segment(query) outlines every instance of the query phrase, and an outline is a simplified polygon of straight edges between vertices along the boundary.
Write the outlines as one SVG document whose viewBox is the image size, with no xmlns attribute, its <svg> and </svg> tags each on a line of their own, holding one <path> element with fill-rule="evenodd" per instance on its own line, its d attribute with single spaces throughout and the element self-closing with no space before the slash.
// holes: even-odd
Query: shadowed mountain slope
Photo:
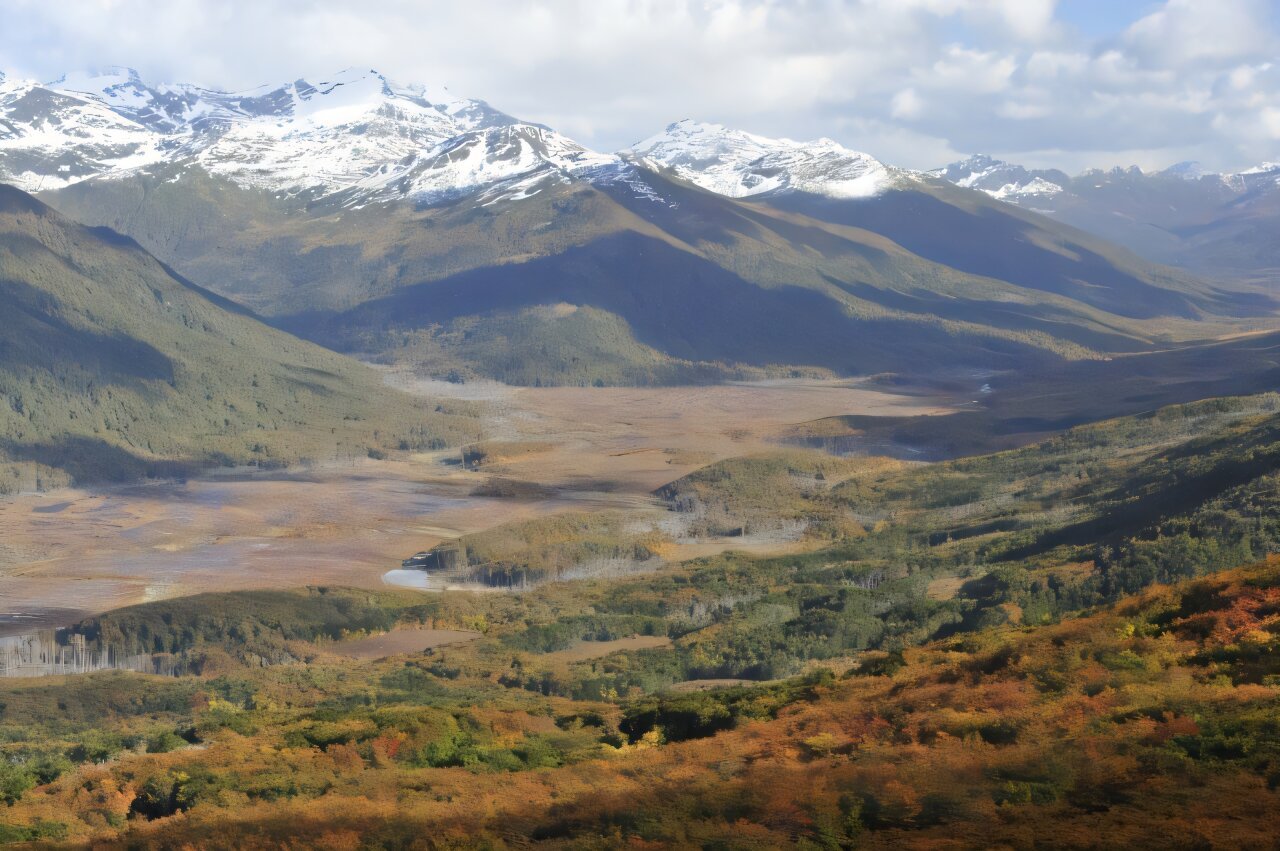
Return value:
<svg viewBox="0 0 1280 851">
<path fill-rule="evenodd" d="M 153 85 L 126 68 L 50 81 L 0 80 L 0 104 L 10 104 L 9 138 L 0 173 L 79 221 L 125 233 L 181 274 L 327 346 L 412 366 L 434 375 L 484 375 L 522 383 L 655 383 L 819 369 L 848 373 L 894 370 L 923 374 L 1093 359 L 1276 325 L 1276 300 L 1262 291 L 1242 295 L 1147 261 L 1092 235 L 940 177 L 899 169 L 829 140 L 771 139 L 713 124 L 683 121 L 617 155 L 591 151 L 549 128 L 505 115 L 484 103 L 357 68 L 242 94 L 186 85 Z"/>
<path fill-rule="evenodd" d="M 74 224 L 30 196 L 10 187 L 0 187 L 0 368 L 0 452 L 10 463 L 0 465 L 0 487 L 50 486 L 64 481 L 174 474 L 209 463 L 276 463 L 357 455 L 402 439 L 423 445 L 471 435 L 471 418 L 426 413 L 413 401 L 383 387 L 377 374 L 363 366 L 266 326 L 244 310 L 177 277 L 127 237 Z"/>
<path fill-rule="evenodd" d="M 189 170 L 175 183 L 162 171 L 82 182 L 48 197 L 73 216 L 128 232 L 195 281 L 220 281 L 219 290 L 320 343 L 386 360 L 415 362 L 435 375 L 457 369 L 523 383 L 661 383 L 740 374 L 743 367 L 784 366 L 821 367 L 844 373 L 994 368 L 1146 350 L 1168 337 L 1192 338 L 1230 329 L 1247 306 L 1059 225 L 958 189 L 959 200 L 934 197 L 949 186 L 838 202 L 793 194 L 748 201 L 725 198 L 664 174 L 639 170 L 652 197 L 622 182 L 550 184 L 529 197 L 492 203 L 473 197 L 423 207 L 397 201 L 349 210 L 335 204 L 300 205 Z M 559 305 L 593 309 L 567 322 Z"/>
<path fill-rule="evenodd" d="M 799 211 L 817 218 L 872 230 L 931 260 L 972 274 L 986 276 L 1069 298 L 1123 317 L 1146 320 L 1162 318 L 1193 319 L 1205 316 L 1249 317 L 1261 311 L 1274 312 L 1278 304 L 1271 298 L 1219 290 L 1179 271 L 1159 266 L 1090 234 L 969 190 L 923 183 L 918 187 L 888 192 L 871 202 L 844 201 L 794 194 L 771 199 L 774 205 Z"/>
<path fill-rule="evenodd" d="M 1266 163 L 1241 172 L 1225 174 L 1207 172 L 1191 161 L 1161 171 L 1147 173 L 1136 167 L 1086 171 L 1073 177 L 1056 170 L 1031 170 L 984 156 L 976 156 L 931 172 L 936 176 L 1048 216 L 1127 247 L 1154 261 L 1174 265 L 1209 278 L 1230 281 L 1234 286 L 1268 292 L 1280 264 L 1280 244 L 1275 237 L 1280 214 L 1280 163 Z"/>
</svg>

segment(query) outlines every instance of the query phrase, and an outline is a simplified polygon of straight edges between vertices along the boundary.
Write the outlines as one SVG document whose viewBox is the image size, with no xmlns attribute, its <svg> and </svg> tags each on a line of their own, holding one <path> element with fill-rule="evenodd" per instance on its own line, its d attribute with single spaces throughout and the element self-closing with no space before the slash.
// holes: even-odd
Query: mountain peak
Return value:
<svg viewBox="0 0 1280 851">
<path fill-rule="evenodd" d="M 974 168 L 1013 167 L 1018 167 L 1016 165 L 984 153 L 979 153 L 971 156 L 962 161 L 961 164 Z"/>
<path fill-rule="evenodd" d="M 301 93 L 328 95 L 342 90 L 349 91 L 357 91 L 362 94 L 375 96 L 392 93 L 392 86 L 386 77 L 373 69 L 347 68 L 334 73 L 311 79 L 299 79 L 292 84 Z"/>
<path fill-rule="evenodd" d="M 449 138 L 395 166 L 371 175 L 361 183 L 360 190 L 375 198 L 411 197 L 422 200 L 444 200 L 474 193 L 483 193 L 488 202 L 499 198 L 518 199 L 535 195 L 543 185 L 596 175 L 603 178 L 628 166 L 619 156 L 594 152 L 551 129 L 535 124 L 514 122 L 509 124 L 479 127 Z"/>
<path fill-rule="evenodd" d="M 939 178 L 965 188 L 976 189 L 1000 200 L 1013 200 L 1034 198 L 1039 204 L 1062 192 L 1063 186 L 1069 179 L 1067 175 L 1053 170 L 1030 170 L 1020 165 L 1010 163 L 985 154 L 977 154 L 929 172 L 931 176 Z"/>
<path fill-rule="evenodd" d="M 724 125 L 717 123 L 700 121 L 690 118 L 685 118 L 667 125 L 665 129 L 666 133 L 685 132 L 709 132 L 718 133 L 727 132 L 728 128 Z"/>
<path fill-rule="evenodd" d="M 622 155 L 674 172 L 681 178 L 715 193 L 732 197 L 745 197 L 778 192 L 801 192 L 836 198 L 871 197 L 886 189 L 893 172 L 870 155 L 848 149 L 833 140 L 825 138 L 804 142 L 783 138 L 770 138 L 712 123 L 685 119 L 669 125 L 664 132 L 637 143 Z"/>
<path fill-rule="evenodd" d="M 105 102 L 116 101 L 120 104 L 126 105 L 138 99 L 147 88 L 136 69 L 124 66 L 106 66 L 101 68 L 91 69 L 66 73 L 57 80 L 45 84 L 47 88 L 64 93 L 83 96 Z"/>
<path fill-rule="evenodd" d="M 1267 161 L 1249 169 L 1239 172 L 1239 174 L 1247 175 L 1268 174 L 1275 172 L 1280 172 L 1280 161 L 1271 162 Z"/>
<path fill-rule="evenodd" d="M 108 65 L 99 67 L 83 69 L 66 73 L 56 80 L 52 81 L 47 85 L 70 91 L 82 86 L 85 91 L 96 91 L 100 85 L 117 84 L 123 82 L 142 82 L 139 72 L 132 67 L 119 65 Z"/>
<path fill-rule="evenodd" d="M 1196 180 L 1211 173 L 1203 168 L 1199 162 L 1195 161 L 1184 161 L 1175 164 L 1158 173 L 1168 176 L 1180 178 L 1188 180 Z"/>
</svg>

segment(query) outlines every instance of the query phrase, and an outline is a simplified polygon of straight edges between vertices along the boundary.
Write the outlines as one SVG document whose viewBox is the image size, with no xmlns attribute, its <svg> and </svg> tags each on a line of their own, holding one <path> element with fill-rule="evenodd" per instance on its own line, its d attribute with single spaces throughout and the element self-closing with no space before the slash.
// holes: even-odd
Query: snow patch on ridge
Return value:
<svg viewBox="0 0 1280 851">
<path fill-rule="evenodd" d="M 993 197 L 1002 200 L 1032 196 L 1050 196 L 1059 194 L 1063 191 L 1063 187 L 1037 176 L 1025 183 L 1008 183 L 995 190 L 983 190 Z"/>
<path fill-rule="evenodd" d="M 87 178 L 118 170 L 136 168 L 160 161 L 163 157 L 162 140 L 146 128 L 88 96 L 50 90 L 33 81 L 5 78 L 0 78 L 0 175 L 26 191 L 35 192 L 63 187 Z"/>
<path fill-rule="evenodd" d="M 802 143 L 788 139 L 772 139 L 714 124 L 686 120 L 669 125 L 664 132 L 637 143 L 623 155 L 654 168 L 670 169 L 679 177 L 717 194 L 738 198 L 788 191 L 805 192 L 843 199 L 872 197 L 885 191 L 902 172 L 888 168 L 871 156 L 845 148 L 829 138 Z"/>
</svg>

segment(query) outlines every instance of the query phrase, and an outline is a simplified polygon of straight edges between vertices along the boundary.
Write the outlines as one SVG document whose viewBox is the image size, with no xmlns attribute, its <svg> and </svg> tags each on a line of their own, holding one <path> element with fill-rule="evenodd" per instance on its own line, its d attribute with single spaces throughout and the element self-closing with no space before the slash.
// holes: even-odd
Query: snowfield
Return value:
<svg viewBox="0 0 1280 851">
<path fill-rule="evenodd" d="M 871 156 L 848 149 L 827 138 L 803 143 L 787 139 L 772 139 L 716 125 L 686 120 L 669 125 L 664 132 L 636 144 L 624 154 L 651 167 L 670 170 L 680 177 L 717 194 L 738 198 L 787 191 L 805 192 L 835 198 L 863 198 L 876 196 L 891 186 L 895 178 L 910 173 L 887 167 Z"/>
</svg>

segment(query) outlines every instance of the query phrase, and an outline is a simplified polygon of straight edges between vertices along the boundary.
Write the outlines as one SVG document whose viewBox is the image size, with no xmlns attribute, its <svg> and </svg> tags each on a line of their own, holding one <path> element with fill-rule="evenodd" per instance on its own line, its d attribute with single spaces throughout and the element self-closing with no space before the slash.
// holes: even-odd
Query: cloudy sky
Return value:
<svg viewBox="0 0 1280 851">
<path fill-rule="evenodd" d="M 129 64 L 153 82 L 182 81 L 235 90 L 366 65 L 401 81 L 445 85 L 458 94 L 483 98 L 507 112 L 551 125 L 602 151 L 622 148 L 683 117 L 710 120 L 768 135 L 832 138 L 901 166 L 929 168 L 968 153 L 986 152 L 1035 166 L 1083 167 L 1137 164 L 1150 169 L 1193 158 L 1214 169 L 1237 169 L 1280 158 L 1280 0 L 704 0 L 467 0 L 463 2 L 308 0 L 0 0 L 0 68 L 13 75 L 53 80 L 67 70 Z"/>
</svg>

